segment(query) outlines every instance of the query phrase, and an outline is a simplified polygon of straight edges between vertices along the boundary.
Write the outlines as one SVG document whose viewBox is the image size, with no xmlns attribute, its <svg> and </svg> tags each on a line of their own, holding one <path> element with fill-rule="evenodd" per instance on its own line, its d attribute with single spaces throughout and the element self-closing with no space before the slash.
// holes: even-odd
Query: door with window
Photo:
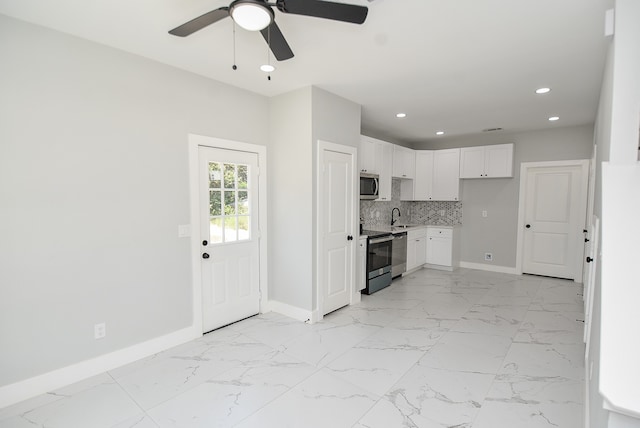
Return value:
<svg viewBox="0 0 640 428">
<path fill-rule="evenodd" d="M 258 212 L 258 155 L 253 153 L 199 146 L 201 260 L 203 331 L 207 332 L 258 313 L 260 308 Z"/>
</svg>

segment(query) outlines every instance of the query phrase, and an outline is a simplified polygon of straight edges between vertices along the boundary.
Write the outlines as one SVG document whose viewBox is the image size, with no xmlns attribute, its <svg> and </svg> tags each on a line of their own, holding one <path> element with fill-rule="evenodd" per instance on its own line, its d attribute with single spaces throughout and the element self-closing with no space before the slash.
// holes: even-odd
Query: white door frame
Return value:
<svg viewBox="0 0 640 428">
<path fill-rule="evenodd" d="M 524 243 L 525 209 L 527 175 L 529 168 L 552 167 L 573 167 L 577 166 L 581 167 L 581 188 L 580 203 L 585 206 L 585 211 L 581 217 L 584 228 L 586 219 L 586 209 L 588 186 L 589 160 L 582 159 L 580 160 L 552 161 L 540 162 L 521 162 L 520 179 L 517 240 L 516 267 L 516 273 L 522 275 L 523 271 Z M 577 247 L 579 252 L 577 260 L 577 266 L 574 267 L 574 282 L 582 282 L 582 276 L 584 257 L 584 246 L 581 242 Z"/>
<path fill-rule="evenodd" d="M 190 213 L 191 235 L 190 247 L 191 253 L 193 304 L 193 328 L 202 330 L 203 319 L 202 308 L 201 254 L 200 205 L 199 160 L 198 147 L 201 146 L 254 153 L 258 155 L 259 172 L 258 177 L 258 206 L 259 212 L 258 225 L 259 251 L 260 313 L 267 309 L 268 289 L 267 248 L 267 148 L 263 146 L 212 137 L 188 134 L 189 165 Z"/>
<path fill-rule="evenodd" d="M 320 220 L 323 212 L 323 198 L 324 186 L 322 178 L 323 160 L 322 151 L 329 150 L 339 152 L 351 155 L 353 160 L 352 177 L 353 193 L 354 197 L 351 202 L 352 206 L 352 210 L 351 229 L 355 235 L 351 247 L 351 263 L 352 271 L 350 299 L 350 304 L 357 303 L 355 273 L 357 268 L 356 247 L 358 241 L 356 232 L 358 228 L 357 216 L 359 215 L 359 205 L 355 203 L 360 200 L 355 198 L 359 193 L 359 173 L 357 153 L 357 148 L 349 146 L 318 140 L 316 162 L 316 276 L 316 298 L 317 306 L 312 315 L 312 322 L 316 322 L 322 320 L 323 316 L 323 274 L 324 270 L 322 266 L 324 247 L 321 237 L 323 232 L 322 228 L 323 222 Z"/>
</svg>

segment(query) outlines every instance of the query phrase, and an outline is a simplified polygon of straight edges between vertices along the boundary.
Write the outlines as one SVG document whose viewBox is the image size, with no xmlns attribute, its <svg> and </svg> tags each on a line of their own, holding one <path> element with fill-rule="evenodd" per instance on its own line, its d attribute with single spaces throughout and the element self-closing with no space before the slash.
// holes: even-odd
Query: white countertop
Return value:
<svg viewBox="0 0 640 428">
<path fill-rule="evenodd" d="M 458 227 L 461 225 L 447 225 L 425 224 L 408 224 L 410 225 L 382 226 L 373 226 L 368 229 L 384 232 L 399 233 L 407 231 L 420 229 L 425 228 L 434 228 L 453 229 Z"/>
</svg>

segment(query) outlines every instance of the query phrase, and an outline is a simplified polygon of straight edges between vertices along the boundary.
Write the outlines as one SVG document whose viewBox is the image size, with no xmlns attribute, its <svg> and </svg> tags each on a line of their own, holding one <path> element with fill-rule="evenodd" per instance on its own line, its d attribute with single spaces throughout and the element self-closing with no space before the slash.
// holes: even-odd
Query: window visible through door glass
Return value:
<svg viewBox="0 0 640 428">
<path fill-rule="evenodd" d="M 250 228 L 250 200 L 251 190 L 249 184 L 249 165 L 227 163 L 209 162 L 210 214 L 210 240 L 211 244 L 242 241 L 251 239 Z"/>
</svg>

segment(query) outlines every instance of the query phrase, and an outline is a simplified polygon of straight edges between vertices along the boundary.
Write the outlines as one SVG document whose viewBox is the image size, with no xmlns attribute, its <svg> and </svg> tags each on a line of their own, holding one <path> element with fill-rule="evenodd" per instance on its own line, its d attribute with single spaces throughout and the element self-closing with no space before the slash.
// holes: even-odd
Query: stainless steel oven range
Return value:
<svg viewBox="0 0 640 428">
<path fill-rule="evenodd" d="M 384 288 L 390 285 L 392 280 L 391 267 L 392 269 L 392 251 L 393 235 L 389 232 L 383 232 L 367 230 L 363 230 L 363 234 L 368 236 L 367 245 L 367 276 L 366 287 L 362 292 L 365 294 L 371 294 Z"/>
</svg>

